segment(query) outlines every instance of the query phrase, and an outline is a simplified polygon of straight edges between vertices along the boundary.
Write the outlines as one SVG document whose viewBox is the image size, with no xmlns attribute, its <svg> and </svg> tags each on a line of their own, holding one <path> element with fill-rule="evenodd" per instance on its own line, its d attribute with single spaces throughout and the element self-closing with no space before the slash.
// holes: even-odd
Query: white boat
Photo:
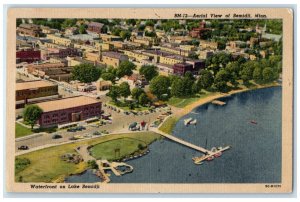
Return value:
<svg viewBox="0 0 300 202">
<path fill-rule="evenodd" d="M 190 122 L 194 119 L 190 118 L 186 118 L 188 119 L 184 119 L 184 124 L 186 127 L 189 123 L 190 125 Z"/>
<path fill-rule="evenodd" d="M 197 124 L 197 119 L 195 119 L 189 122 L 191 123 L 188 124 L 195 125 Z"/>
</svg>

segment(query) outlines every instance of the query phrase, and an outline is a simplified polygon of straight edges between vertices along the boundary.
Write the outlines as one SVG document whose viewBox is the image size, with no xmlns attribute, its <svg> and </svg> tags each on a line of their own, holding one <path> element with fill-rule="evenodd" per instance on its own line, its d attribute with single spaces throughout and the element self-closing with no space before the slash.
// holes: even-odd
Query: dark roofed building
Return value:
<svg viewBox="0 0 300 202">
<path fill-rule="evenodd" d="M 175 75 L 179 75 L 182 76 L 187 72 L 193 72 L 193 65 L 188 63 L 176 63 L 178 64 L 174 64 L 173 67 L 173 72 Z"/>
</svg>

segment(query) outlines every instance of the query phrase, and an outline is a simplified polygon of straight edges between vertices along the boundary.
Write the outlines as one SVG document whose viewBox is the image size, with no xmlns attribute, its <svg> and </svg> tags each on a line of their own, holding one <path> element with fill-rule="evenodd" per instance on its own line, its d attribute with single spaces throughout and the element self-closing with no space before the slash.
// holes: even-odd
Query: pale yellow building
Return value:
<svg viewBox="0 0 300 202">
<path fill-rule="evenodd" d="M 128 56 L 124 54 L 118 52 L 114 52 L 110 51 L 112 52 L 103 52 L 102 54 L 102 58 L 101 62 L 107 65 L 108 66 L 117 67 L 119 66 L 121 62 L 126 61 L 128 61 Z"/>
<path fill-rule="evenodd" d="M 132 58 L 136 61 L 140 61 L 139 62 L 143 60 L 150 60 L 150 56 L 142 54 L 141 52 L 133 51 L 131 51 L 125 50 L 124 53 L 126 55 L 130 58 Z"/>
<path fill-rule="evenodd" d="M 172 55 L 168 56 L 160 56 L 160 63 L 170 65 L 172 65 L 183 62 L 184 58 L 178 55 Z"/>
<path fill-rule="evenodd" d="M 212 42 L 204 40 L 200 40 L 200 48 L 201 50 L 206 49 L 210 49 L 217 50 L 218 48 L 218 43 L 216 42 Z"/>
<path fill-rule="evenodd" d="M 68 47 L 72 46 L 71 45 L 71 40 L 66 38 L 61 37 L 53 34 L 47 34 L 47 38 L 52 40 L 52 43 Z"/>
<path fill-rule="evenodd" d="M 103 41 L 104 42 L 118 41 L 122 41 L 122 38 L 118 36 L 105 34 L 101 34 L 100 37 Z"/>
<path fill-rule="evenodd" d="M 100 47 L 102 51 L 109 51 L 113 50 L 114 46 L 113 45 L 108 43 L 104 43 L 96 42 L 95 44 L 95 48 L 98 50 L 100 50 Z"/>
</svg>

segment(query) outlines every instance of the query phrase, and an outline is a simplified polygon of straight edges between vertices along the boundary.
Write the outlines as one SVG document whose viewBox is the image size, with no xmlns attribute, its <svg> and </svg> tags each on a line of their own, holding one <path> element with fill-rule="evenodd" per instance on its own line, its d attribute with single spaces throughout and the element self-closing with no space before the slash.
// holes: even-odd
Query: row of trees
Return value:
<svg viewBox="0 0 300 202">
<path fill-rule="evenodd" d="M 203 89 L 211 91 L 227 92 L 233 88 L 237 88 L 240 80 L 246 85 L 249 85 L 251 80 L 261 84 L 271 82 L 278 79 L 281 68 L 281 56 L 271 56 L 267 59 L 262 59 L 258 61 L 247 61 L 243 58 L 237 58 L 233 59 L 230 54 L 222 53 L 223 52 L 216 54 L 207 60 L 207 68 L 203 70 L 200 70 L 198 79 L 195 79 L 193 75 L 188 71 L 183 77 L 173 76 L 157 76 L 152 79 L 150 83 L 150 91 L 161 100 L 166 100 L 172 96 L 177 97 L 189 97 L 199 93 Z"/>
</svg>

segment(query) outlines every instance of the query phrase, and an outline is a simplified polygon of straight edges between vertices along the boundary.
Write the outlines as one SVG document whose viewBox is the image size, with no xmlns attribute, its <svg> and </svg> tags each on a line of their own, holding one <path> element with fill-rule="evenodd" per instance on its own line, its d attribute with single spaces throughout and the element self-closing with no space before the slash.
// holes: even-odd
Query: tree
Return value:
<svg viewBox="0 0 300 202">
<path fill-rule="evenodd" d="M 185 91 L 184 87 L 185 88 L 184 82 L 182 78 L 178 78 L 176 79 L 172 82 L 171 89 L 171 95 L 176 97 L 180 97 L 184 96 Z"/>
<path fill-rule="evenodd" d="M 119 96 L 120 98 L 120 90 L 119 86 L 112 86 L 110 90 L 107 94 L 107 96 L 111 97 L 114 102 L 116 102 L 118 98 Z"/>
<path fill-rule="evenodd" d="M 117 70 L 117 76 L 120 78 L 126 75 L 129 76 L 131 76 L 133 72 L 133 71 L 136 67 L 137 66 L 133 63 L 129 61 L 125 61 L 121 62 L 121 63 Z"/>
<path fill-rule="evenodd" d="M 23 110 L 23 115 L 24 121 L 30 124 L 31 125 L 31 129 L 33 129 L 33 127 L 37 121 L 41 116 L 43 112 L 43 111 L 39 106 L 35 105 L 26 105 L 24 111 Z"/>
<path fill-rule="evenodd" d="M 199 57 L 197 53 L 193 52 L 189 53 L 188 57 L 192 59 L 199 59 Z"/>
<path fill-rule="evenodd" d="M 218 91 L 222 92 L 226 92 L 228 91 L 228 87 L 227 83 L 230 79 L 230 73 L 224 69 L 222 69 L 216 74 L 214 82 L 215 86 L 216 87 Z"/>
<path fill-rule="evenodd" d="M 148 104 L 149 104 L 150 101 L 148 97 L 145 93 L 143 93 L 139 96 L 138 100 L 140 105 L 144 106 Z"/>
<path fill-rule="evenodd" d="M 264 68 L 262 73 L 263 81 L 266 82 L 270 82 L 274 80 L 274 73 L 272 69 L 273 68 L 267 67 L 265 68 Z"/>
<path fill-rule="evenodd" d="M 93 66 L 92 64 L 84 63 L 83 64 L 77 65 L 73 67 L 71 72 L 72 76 L 72 79 L 82 81 L 80 82 L 89 83 L 95 81 L 97 81 L 100 77 L 101 73 L 101 69 L 98 67 Z"/>
<path fill-rule="evenodd" d="M 103 74 L 102 72 L 101 78 L 105 80 L 110 81 L 113 83 L 115 83 L 115 77 L 116 79 L 115 75 L 109 72 L 104 72 Z"/>
<path fill-rule="evenodd" d="M 86 34 L 87 32 L 86 31 L 86 27 L 87 29 L 86 25 L 82 24 L 83 25 L 80 25 L 79 29 L 79 33 L 82 34 Z"/>
<path fill-rule="evenodd" d="M 128 83 L 129 82 L 122 82 L 119 86 L 119 92 L 122 97 L 124 97 L 125 100 L 131 93 L 130 88 L 130 87 Z"/>
<path fill-rule="evenodd" d="M 127 25 L 130 25 L 135 26 L 136 24 L 136 20 L 134 19 L 127 19 L 126 22 Z"/>
<path fill-rule="evenodd" d="M 215 85 L 216 89 L 221 92 L 228 92 L 229 90 L 227 83 L 224 81 L 218 81 L 220 82 L 216 82 Z"/>
<path fill-rule="evenodd" d="M 62 22 L 61 27 L 65 29 L 69 27 L 72 27 L 76 25 L 77 19 L 67 18 L 69 19 L 65 19 L 63 23 Z"/>
<path fill-rule="evenodd" d="M 137 101 L 138 101 L 140 95 L 144 93 L 145 93 L 143 89 L 141 88 L 134 88 L 131 92 L 132 98 Z"/>
<path fill-rule="evenodd" d="M 151 81 L 152 79 L 153 78 L 157 76 L 158 76 L 159 72 L 158 74 L 157 67 L 153 65 L 144 65 L 140 68 L 139 72 L 142 76 L 143 74 L 147 80 L 147 81 Z"/>
<path fill-rule="evenodd" d="M 242 69 L 240 73 L 241 77 L 243 81 L 243 82 L 248 83 L 249 81 L 249 80 L 253 79 L 253 72 L 256 67 L 259 67 L 258 63 L 255 61 L 248 61 L 243 64 L 242 65 Z"/>
<path fill-rule="evenodd" d="M 123 29 L 120 33 L 120 37 L 124 40 L 127 39 L 128 40 L 131 36 L 131 32 L 124 30 Z"/>
<path fill-rule="evenodd" d="M 213 76 L 211 72 L 208 70 L 201 70 L 199 73 L 200 76 L 198 81 L 196 82 L 198 82 L 200 87 L 206 89 L 207 89 L 212 86 L 214 79 L 213 81 Z"/>
<path fill-rule="evenodd" d="M 160 75 L 153 78 L 150 83 L 150 91 L 160 99 L 164 99 L 165 97 L 169 97 L 169 91 L 170 81 L 168 77 L 161 75 Z M 165 96 L 166 95 L 168 96 Z"/>
<path fill-rule="evenodd" d="M 257 82 L 263 81 L 262 80 L 262 69 L 260 67 L 256 67 L 253 72 L 253 79 Z"/>
</svg>

